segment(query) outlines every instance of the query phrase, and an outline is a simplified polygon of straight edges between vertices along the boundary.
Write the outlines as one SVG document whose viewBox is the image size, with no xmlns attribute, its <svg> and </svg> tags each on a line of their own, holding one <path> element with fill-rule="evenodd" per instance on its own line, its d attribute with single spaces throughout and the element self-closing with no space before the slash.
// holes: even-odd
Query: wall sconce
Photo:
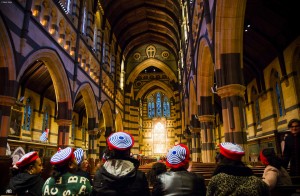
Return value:
<svg viewBox="0 0 300 196">
<path fill-rule="evenodd" d="M 49 32 L 52 36 L 53 35 L 56 33 L 57 29 L 57 28 L 56 24 L 52 24 L 50 30 L 49 28 Z"/>
<path fill-rule="evenodd" d="M 64 48 L 66 50 L 68 50 L 70 45 L 70 41 L 66 41 L 66 45 L 65 43 Z"/>
<path fill-rule="evenodd" d="M 41 10 L 41 6 L 39 5 L 35 5 L 33 10 L 32 13 L 33 16 L 36 17 L 38 16 Z"/>
<path fill-rule="evenodd" d="M 58 39 L 58 43 L 61 44 L 62 44 L 65 37 L 65 35 L 64 34 L 60 34 L 59 38 Z"/>
<path fill-rule="evenodd" d="M 49 15 L 45 15 L 42 20 L 41 22 L 42 26 L 46 27 L 48 24 L 48 20 L 49 22 L 50 16 Z"/>
<path fill-rule="evenodd" d="M 72 56 L 74 56 L 75 52 L 75 47 L 71 47 L 70 54 Z"/>
</svg>

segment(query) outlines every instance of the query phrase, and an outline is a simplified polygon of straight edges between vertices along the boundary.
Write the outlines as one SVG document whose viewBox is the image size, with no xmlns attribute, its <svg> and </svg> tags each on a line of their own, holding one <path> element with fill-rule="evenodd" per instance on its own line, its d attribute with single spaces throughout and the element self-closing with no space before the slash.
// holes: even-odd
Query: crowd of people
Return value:
<svg viewBox="0 0 300 196">
<path fill-rule="evenodd" d="M 219 146 L 220 151 L 216 157 L 216 162 L 217 166 L 207 186 L 202 175 L 189 171 L 190 157 L 190 150 L 185 144 L 178 144 L 171 148 L 167 154 L 164 161 L 159 161 L 153 165 L 150 171 L 146 174 L 139 170 L 139 161 L 131 156 L 131 149 L 134 144 L 134 139 L 130 134 L 123 132 L 116 132 L 110 135 L 107 139 L 108 149 L 102 159 L 102 163 L 97 170 L 93 178 L 88 171 L 89 164 L 84 155 L 84 151 L 80 148 L 75 150 L 70 147 L 60 149 L 51 157 L 50 162 L 53 168 L 51 176 L 45 180 L 40 175 L 43 169 L 43 164 L 37 152 L 30 152 L 24 155 L 12 168 L 12 174 L 6 193 L 20 195 L 100 195 L 109 195 L 113 196 L 122 195 L 139 195 L 146 196 L 151 195 L 155 196 L 170 195 L 246 195 L 250 196 L 269 195 L 271 191 L 277 186 L 286 185 L 292 185 L 291 177 L 286 169 L 289 165 L 291 175 L 300 175 L 299 171 L 300 163 L 299 157 L 300 131 L 300 120 L 293 118 L 288 125 L 291 133 L 285 140 L 283 154 L 282 158 L 278 157 L 275 152 L 274 148 L 270 148 L 262 149 L 260 153 L 260 160 L 266 166 L 263 173 L 262 178 L 255 176 L 250 168 L 242 162 L 242 158 L 245 154 L 244 150 L 240 145 L 229 142 L 220 143 Z M 149 187 L 152 187 L 151 192 Z"/>
</svg>

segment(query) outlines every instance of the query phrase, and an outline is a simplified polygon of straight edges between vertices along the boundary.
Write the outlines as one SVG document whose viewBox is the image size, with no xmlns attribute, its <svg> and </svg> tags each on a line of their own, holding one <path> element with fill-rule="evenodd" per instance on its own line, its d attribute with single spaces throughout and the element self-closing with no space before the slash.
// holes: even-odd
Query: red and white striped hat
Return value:
<svg viewBox="0 0 300 196">
<path fill-rule="evenodd" d="M 180 144 L 176 145 L 172 148 L 169 151 L 166 158 L 166 165 L 171 168 L 179 168 L 184 166 L 188 164 L 190 160 L 190 152 L 187 146 L 183 144 Z"/>
<path fill-rule="evenodd" d="M 123 132 L 114 132 L 116 133 L 112 133 L 107 139 L 107 143 L 108 143 L 109 150 L 121 150 L 121 151 L 130 149 L 133 146 L 134 142 L 133 138 L 130 134 Z"/>
<path fill-rule="evenodd" d="M 236 160 L 241 160 L 241 159 L 245 154 L 244 150 L 243 149 L 240 145 L 229 142 L 219 143 L 220 151 L 220 153 L 224 156 L 229 159 Z"/>
<path fill-rule="evenodd" d="M 34 161 L 38 158 L 39 158 L 39 157 L 36 151 L 32 151 L 32 152 L 27 153 L 21 157 L 19 161 L 16 162 L 16 166 L 18 167 L 22 167 L 27 165 Z"/>
<path fill-rule="evenodd" d="M 63 165 L 69 161 L 73 158 L 75 158 L 74 154 L 74 150 L 70 147 L 68 147 L 64 149 L 60 149 L 51 157 L 50 162 L 53 165 Z"/>
</svg>

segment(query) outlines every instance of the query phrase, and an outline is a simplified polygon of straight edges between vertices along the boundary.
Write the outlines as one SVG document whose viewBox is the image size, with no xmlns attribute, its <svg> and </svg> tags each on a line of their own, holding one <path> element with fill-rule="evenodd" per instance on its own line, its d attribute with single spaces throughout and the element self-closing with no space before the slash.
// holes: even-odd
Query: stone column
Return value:
<svg viewBox="0 0 300 196">
<path fill-rule="evenodd" d="M 214 152 L 215 148 L 213 140 L 213 135 L 214 121 L 215 117 L 212 115 L 202 115 L 198 117 L 198 118 L 201 123 L 201 130 L 202 156 L 202 161 L 206 163 L 212 162 L 216 161 L 214 159 Z"/>
<path fill-rule="evenodd" d="M 56 121 L 58 125 L 58 146 L 62 148 L 64 148 L 68 147 L 69 143 L 69 137 L 70 125 L 72 124 L 72 120 L 64 119 L 59 119 Z"/>
<path fill-rule="evenodd" d="M 192 158 L 193 162 L 200 162 L 201 160 L 201 155 L 200 138 L 200 128 L 192 128 L 191 133 L 192 131 Z"/>
<path fill-rule="evenodd" d="M 89 132 L 89 158 L 93 158 L 95 161 L 99 156 L 99 151 L 97 145 L 97 131 L 95 130 L 91 130 L 87 131 Z"/>
<path fill-rule="evenodd" d="M 223 122 L 225 141 L 234 143 L 239 144 L 243 146 L 246 142 L 246 133 L 244 130 L 245 125 L 244 124 L 243 112 L 244 100 L 245 86 L 238 84 L 230 84 L 218 88 L 217 90 L 217 94 L 221 97 L 222 106 Z"/>
</svg>

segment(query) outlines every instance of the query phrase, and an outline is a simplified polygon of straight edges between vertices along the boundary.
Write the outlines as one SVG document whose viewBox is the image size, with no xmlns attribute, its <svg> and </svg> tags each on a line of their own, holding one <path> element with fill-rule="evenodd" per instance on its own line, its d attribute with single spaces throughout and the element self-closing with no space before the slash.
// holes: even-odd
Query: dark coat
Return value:
<svg viewBox="0 0 300 196">
<path fill-rule="evenodd" d="M 209 183 L 207 189 L 207 196 L 216 196 L 214 195 L 223 196 L 261 196 L 265 196 L 270 195 L 268 185 L 259 178 L 253 175 L 253 173 L 251 169 L 247 167 L 243 166 L 222 165 L 217 167 L 212 178 Z"/>
<path fill-rule="evenodd" d="M 298 134 L 297 136 L 289 135 L 285 138 L 285 145 L 283 155 L 283 159 L 284 167 L 287 168 L 289 163 L 290 163 L 290 175 L 293 176 L 300 176 L 300 135 Z"/>
<path fill-rule="evenodd" d="M 206 189 L 203 177 L 194 173 L 188 171 L 184 169 L 180 170 L 172 170 L 164 173 L 158 176 L 157 182 L 155 182 L 153 187 L 152 196 L 156 196 L 169 195 L 176 196 L 174 195 L 182 196 L 186 195 L 191 196 L 201 195 L 205 196 L 206 192 Z"/>
<path fill-rule="evenodd" d="M 107 196 L 149 196 L 150 193 L 147 180 L 145 174 L 137 169 L 138 165 L 134 159 L 130 159 L 126 160 L 108 160 L 95 174 L 94 181 L 94 185 L 92 195 Z M 130 162 L 134 163 L 134 167 L 131 166 Z M 113 171 L 112 168 L 116 168 Z"/>
<path fill-rule="evenodd" d="M 17 196 L 28 195 L 38 196 L 42 195 L 42 189 L 44 182 L 40 175 L 33 175 L 26 173 L 19 173 L 12 177 L 10 180 L 8 189 L 12 189 L 12 193 L 19 195 Z"/>
</svg>

